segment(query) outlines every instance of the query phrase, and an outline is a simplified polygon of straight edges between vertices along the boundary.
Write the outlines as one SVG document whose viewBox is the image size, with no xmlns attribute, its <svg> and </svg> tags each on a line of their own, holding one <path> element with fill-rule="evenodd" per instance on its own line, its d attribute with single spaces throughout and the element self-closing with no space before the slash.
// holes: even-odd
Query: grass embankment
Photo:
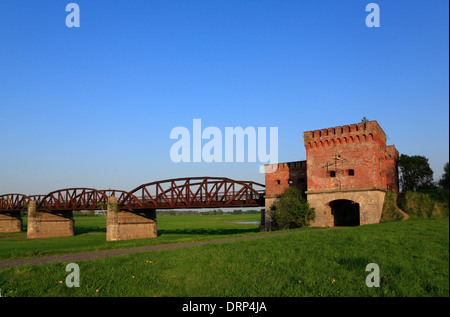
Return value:
<svg viewBox="0 0 450 317">
<path fill-rule="evenodd" d="M 381 219 L 381 222 L 402 220 L 405 218 L 399 210 L 399 207 L 410 216 L 421 218 L 443 218 L 449 216 L 449 191 L 444 189 L 432 189 L 434 190 L 412 191 L 408 191 L 400 194 L 389 191 L 387 192 L 385 197 Z"/>
<path fill-rule="evenodd" d="M 449 219 L 413 219 L 403 222 L 392 222 L 326 231 L 295 232 L 285 236 L 269 236 L 257 239 L 204 245 L 171 250 L 148 252 L 84 262 L 80 262 L 80 287 L 68 288 L 65 284 L 65 263 L 31 267 L 10 268 L 0 272 L 0 286 L 3 296 L 225 296 L 425 296 L 449 296 Z M 380 268 L 381 286 L 368 288 L 364 282 L 368 273 L 365 269 L 368 263 L 377 263 Z"/>
<path fill-rule="evenodd" d="M 441 218 L 449 216 L 449 191 L 444 189 L 435 189 L 437 190 L 419 191 L 414 192 L 410 191 L 406 192 L 400 195 L 400 204 L 403 210 L 410 215 L 416 216 L 422 218 Z"/>
<path fill-rule="evenodd" d="M 404 217 L 399 210 L 396 201 L 397 203 L 398 196 L 399 194 L 391 191 L 387 191 L 385 197 L 384 202 L 383 209 L 380 222 L 384 222 L 402 220 L 404 219 Z"/>
</svg>

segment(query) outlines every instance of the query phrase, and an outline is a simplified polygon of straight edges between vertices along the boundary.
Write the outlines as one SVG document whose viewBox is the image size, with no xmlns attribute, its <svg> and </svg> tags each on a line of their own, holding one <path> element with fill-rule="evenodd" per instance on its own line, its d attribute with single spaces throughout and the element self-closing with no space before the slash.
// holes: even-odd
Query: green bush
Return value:
<svg viewBox="0 0 450 317">
<path fill-rule="evenodd" d="M 294 187 L 291 187 L 286 189 L 279 199 L 274 204 L 273 224 L 275 229 L 284 229 L 302 227 L 307 227 L 315 218 L 314 208 L 310 208 L 309 204 L 303 196 L 300 190 Z"/>
</svg>

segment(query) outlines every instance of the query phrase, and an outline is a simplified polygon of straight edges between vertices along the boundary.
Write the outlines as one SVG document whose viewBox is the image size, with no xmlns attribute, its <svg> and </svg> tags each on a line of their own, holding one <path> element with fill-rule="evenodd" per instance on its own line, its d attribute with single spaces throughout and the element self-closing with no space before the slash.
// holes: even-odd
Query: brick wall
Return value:
<svg viewBox="0 0 450 317">
<path fill-rule="evenodd" d="M 396 168 L 398 153 L 394 146 L 386 147 L 386 135 L 375 120 L 365 123 L 354 124 L 306 132 L 304 134 L 304 142 L 307 154 L 307 179 L 308 191 L 321 190 L 368 188 L 374 187 L 388 189 L 388 187 L 398 189 L 396 178 L 397 174 Z"/>
<path fill-rule="evenodd" d="M 274 164 L 266 165 L 265 168 L 266 173 L 265 176 L 266 196 L 274 196 L 281 195 L 286 188 L 290 187 L 296 187 L 306 192 L 306 161 L 296 161 L 298 162 L 293 162 Z"/>
</svg>

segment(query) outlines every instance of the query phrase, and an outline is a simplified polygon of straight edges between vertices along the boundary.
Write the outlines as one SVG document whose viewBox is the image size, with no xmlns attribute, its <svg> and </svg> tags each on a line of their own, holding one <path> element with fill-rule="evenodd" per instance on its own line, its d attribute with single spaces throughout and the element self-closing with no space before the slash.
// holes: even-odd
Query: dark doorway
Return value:
<svg viewBox="0 0 450 317">
<path fill-rule="evenodd" d="M 355 202 L 348 200 L 336 200 L 329 203 L 331 210 L 332 214 L 334 217 L 334 226 L 356 226 L 360 225 L 360 211 L 359 204 Z"/>
</svg>

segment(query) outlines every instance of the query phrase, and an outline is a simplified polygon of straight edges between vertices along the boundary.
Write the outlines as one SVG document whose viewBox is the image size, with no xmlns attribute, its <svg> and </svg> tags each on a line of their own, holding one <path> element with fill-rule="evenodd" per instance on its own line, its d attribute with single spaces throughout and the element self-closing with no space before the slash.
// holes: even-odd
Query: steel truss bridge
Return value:
<svg viewBox="0 0 450 317">
<path fill-rule="evenodd" d="M 116 197 L 120 209 L 125 210 L 207 208 L 246 207 L 253 207 L 264 206 L 265 185 L 250 181 L 238 181 L 227 178 L 209 177 L 190 177 L 164 180 L 143 184 L 128 192 L 121 190 L 99 190 L 91 188 L 72 188 L 56 190 L 45 195 L 34 195 L 10 194 L 0 195 L 0 212 L 6 213 L 27 210 L 29 201 L 35 201 L 37 210 L 47 211 L 98 210 L 107 208 L 108 198 L 112 196 Z"/>
</svg>

